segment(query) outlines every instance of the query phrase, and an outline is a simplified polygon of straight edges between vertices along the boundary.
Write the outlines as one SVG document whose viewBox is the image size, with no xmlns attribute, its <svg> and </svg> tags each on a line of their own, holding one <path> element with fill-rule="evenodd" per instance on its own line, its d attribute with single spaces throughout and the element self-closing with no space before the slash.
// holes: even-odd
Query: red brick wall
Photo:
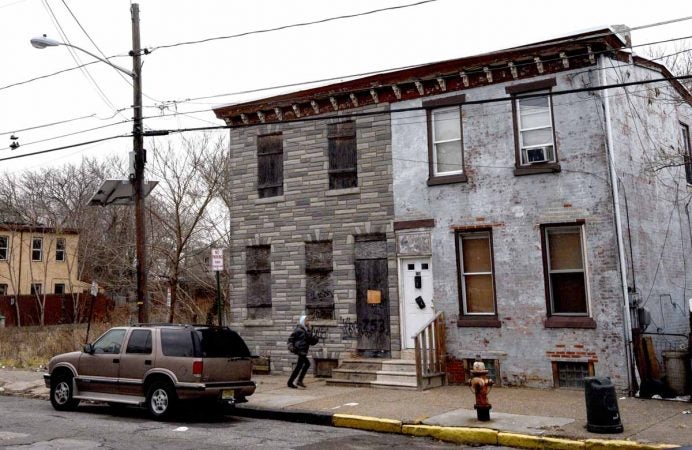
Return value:
<svg viewBox="0 0 692 450">
<path fill-rule="evenodd" d="M 46 296 L 44 318 L 44 325 L 50 325 L 72 323 L 75 313 L 71 296 L 50 294 Z M 30 295 L 18 297 L 21 326 L 40 325 L 40 317 L 39 308 L 35 297 Z M 5 316 L 5 327 L 17 326 L 17 314 L 13 296 L 0 296 L 0 315 Z M 103 295 L 99 295 L 94 302 L 93 315 L 92 320 L 102 320 L 113 306 L 112 300 Z M 87 322 L 91 295 L 80 295 L 80 304 L 76 311 L 78 322 Z"/>
<path fill-rule="evenodd" d="M 465 384 L 465 377 L 464 362 L 462 359 L 458 359 L 451 355 L 447 355 L 447 359 L 446 363 L 447 367 L 447 380 L 448 384 L 453 385 Z"/>
</svg>

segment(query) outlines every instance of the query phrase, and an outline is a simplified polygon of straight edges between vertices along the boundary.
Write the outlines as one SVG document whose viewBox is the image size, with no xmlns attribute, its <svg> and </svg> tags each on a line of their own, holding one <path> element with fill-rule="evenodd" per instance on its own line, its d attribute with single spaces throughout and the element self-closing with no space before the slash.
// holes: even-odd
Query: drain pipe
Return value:
<svg viewBox="0 0 692 450">
<path fill-rule="evenodd" d="M 632 375 L 633 371 L 632 352 L 632 333 L 628 287 L 627 284 L 627 270 L 624 247 L 617 175 L 615 165 L 613 150 L 614 143 L 613 142 L 612 127 L 609 102 L 609 89 L 602 89 L 602 100 L 605 118 L 606 136 L 606 145 L 615 216 L 615 221 L 622 286 L 622 291 L 624 300 L 623 305 L 623 322 L 625 341 L 625 351 L 627 366 L 627 370 L 628 392 L 631 397 L 634 393 L 633 390 Z M 606 67 L 606 56 L 603 55 L 599 57 L 601 77 L 601 86 L 607 86 Z"/>
</svg>

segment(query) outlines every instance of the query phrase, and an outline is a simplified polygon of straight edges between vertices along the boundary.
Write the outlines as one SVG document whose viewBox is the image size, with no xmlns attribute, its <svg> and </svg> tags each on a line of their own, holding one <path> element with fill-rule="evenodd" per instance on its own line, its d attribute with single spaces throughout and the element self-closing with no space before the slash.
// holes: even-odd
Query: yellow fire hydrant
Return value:
<svg viewBox="0 0 692 450">
<path fill-rule="evenodd" d="M 487 377 L 488 371 L 485 367 L 484 363 L 480 361 L 475 361 L 471 373 L 473 377 L 469 382 L 470 387 L 475 396 L 475 401 L 474 408 L 477 412 L 477 419 L 480 421 L 490 421 L 490 410 L 492 406 L 488 400 L 488 396 L 493 384 L 493 380 Z"/>
</svg>

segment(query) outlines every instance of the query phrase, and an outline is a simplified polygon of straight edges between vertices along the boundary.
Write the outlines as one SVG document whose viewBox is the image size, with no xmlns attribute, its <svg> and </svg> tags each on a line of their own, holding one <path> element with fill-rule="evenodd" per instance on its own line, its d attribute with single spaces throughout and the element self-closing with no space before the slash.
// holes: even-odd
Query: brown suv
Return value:
<svg viewBox="0 0 692 450">
<path fill-rule="evenodd" d="M 46 386 L 50 388 L 50 397 L 53 407 L 58 410 L 74 410 L 82 399 L 100 401 L 116 404 L 146 405 L 152 418 L 161 419 L 168 416 L 179 400 L 196 399 L 208 399 L 230 404 L 245 402 L 246 397 L 253 394 L 256 386 L 251 380 L 252 364 L 251 355 L 244 341 L 237 333 L 226 327 L 162 324 L 140 325 L 111 328 L 92 344 L 86 344 L 81 352 L 72 352 L 55 356 L 49 361 L 48 373 L 44 375 Z"/>
</svg>

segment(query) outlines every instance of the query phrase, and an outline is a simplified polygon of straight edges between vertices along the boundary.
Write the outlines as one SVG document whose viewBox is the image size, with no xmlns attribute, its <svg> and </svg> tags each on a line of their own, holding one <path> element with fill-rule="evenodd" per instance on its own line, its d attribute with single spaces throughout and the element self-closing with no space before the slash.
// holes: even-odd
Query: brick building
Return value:
<svg viewBox="0 0 692 450">
<path fill-rule="evenodd" d="M 689 185 L 691 181 L 689 127 L 692 122 L 691 95 L 663 66 L 630 53 L 627 29 L 617 26 L 487 54 L 420 66 L 214 110 L 231 128 L 233 246 L 231 260 L 233 323 L 257 351 L 270 352 L 278 370 L 290 368 L 284 340 L 302 312 L 312 315 L 324 338 L 319 350 L 341 358 L 351 355 L 400 358 L 414 345 L 411 336 L 437 312 L 445 312 L 449 368 L 459 368 L 480 355 L 502 384 L 542 387 L 577 386 L 586 374 L 610 376 L 619 389 L 631 388 L 634 366 L 632 340 L 632 312 L 640 308 L 659 334 L 688 334 L 690 321 L 686 309 L 690 246 Z"/>
</svg>

